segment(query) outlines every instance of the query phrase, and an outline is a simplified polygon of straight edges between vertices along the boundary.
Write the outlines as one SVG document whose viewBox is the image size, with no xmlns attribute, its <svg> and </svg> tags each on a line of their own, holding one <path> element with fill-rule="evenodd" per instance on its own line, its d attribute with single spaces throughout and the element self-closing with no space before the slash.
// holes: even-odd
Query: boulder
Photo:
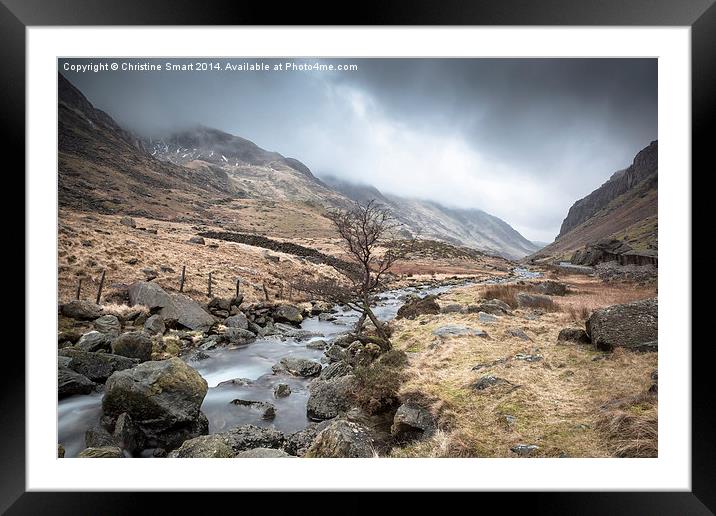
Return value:
<svg viewBox="0 0 716 516">
<path fill-rule="evenodd" d="M 240 312 L 235 315 L 233 315 L 225 319 L 224 324 L 225 326 L 233 328 L 237 328 L 245 330 L 249 329 L 248 328 L 248 318 L 242 313 Z"/>
<path fill-rule="evenodd" d="M 255 448 L 253 449 L 247 450 L 239 453 L 236 457 L 239 458 L 289 458 L 294 457 L 282 450 L 267 448 Z"/>
<path fill-rule="evenodd" d="M 434 418 L 429 410 L 416 404 L 410 403 L 404 403 L 399 407 L 394 416 L 393 423 L 391 427 L 391 434 L 400 441 L 409 441 L 429 437 L 435 433 L 436 427 Z"/>
<path fill-rule="evenodd" d="M 152 281 L 152 280 L 157 278 L 159 274 L 156 270 L 149 268 L 145 268 L 140 271 L 144 274 L 146 282 L 147 281 Z"/>
<path fill-rule="evenodd" d="M 112 436 L 114 442 L 122 449 L 127 451 L 132 454 L 142 449 L 143 445 L 143 437 L 141 432 L 138 427 L 134 424 L 128 413 L 123 413 L 117 418 Z"/>
<path fill-rule="evenodd" d="M 280 432 L 273 428 L 263 428 L 252 425 L 243 425 L 234 428 L 225 433 L 219 434 L 232 449 L 235 453 L 239 453 L 243 451 L 258 448 L 281 448 L 285 442 L 285 436 Z"/>
<path fill-rule="evenodd" d="M 109 351 L 111 344 L 111 337 L 108 335 L 95 330 L 93 330 L 82 335 L 75 345 L 71 347 L 82 351 L 93 352 L 101 350 Z"/>
<path fill-rule="evenodd" d="M 396 319 L 413 319 L 420 315 L 431 314 L 440 314 L 440 307 L 437 302 L 437 297 L 433 295 L 429 295 L 424 298 L 411 299 L 402 306 L 401 306 L 396 315 Z"/>
<path fill-rule="evenodd" d="M 561 329 L 558 335 L 558 342 L 574 342 L 578 343 L 587 344 L 591 343 L 590 337 L 585 330 L 580 328 L 569 327 Z"/>
<path fill-rule="evenodd" d="M 524 292 L 518 292 L 515 297 L 519 306 L 525 308 L 541 308 L 550 307 L 554 304 L 550 297 L 545 295 L 539 294 L 532 294 Z"/>
<path fill-rule="evenodd" d="M 105 446 L 103 447 L 96 447 L 87 448 L 80 452 L 78 456 L 80 458 L 123 458 L 124 456 L 122 451 L 119 447 L 115 446 Z"/>
<path fill-rule="evenodd" d="M 354 392 L 356 388 L 356 384 L 355 377 L 351 374 L 326 379 L 316 379 L 309 384 L 309 397 L 307 403 L 307 415 L 309 419 L 319 421 L 335 418 L 340 414 L 349 410 L 352 406 L 354 402 Z"/>
<path fill-rule="evenodd" d="M 287 374 L 300 377 L 313 377 L 319 375 L 321 371 L 321 364 L 307 359 L 289 357 L 285 357 L 272 367 L 273 374 Z"/>
<path fill-rule="evenodd" d="M 284 448 L 289 454 L 301 457 L 305 455 L 306 452 L 313 442 L 318 434 L 324 429 L 331 424 L 330 420 L 317 423 L 312 423 L 303 429 L 288 436 L 285 443 Z"/>
<path fill-rule="evenodd" d="M 473 385 L 473 389 L 480 391 L 485 390 L 491 387 L 501 384 L 508 383 L 507 380 L 491 375 L 487 375 L 477 380 Z"/>
<path fill-rule="evenodd" d="M 111 347 L 114 354 L 126 357 L 139 359 L 141 361 L 147 361 L 151 359 L 152 347 L 152 343 L 148 334 L 142 331 L 133 331 L 122 334 L 113 341 Z"/>
<path fill-rule="evenodd" d="M 182 326 L 194 330 L 208 331 L 215 323 L 214 318 L 195 301 L 185 295 L 176 293 L 169 294 L 157 284 L 152 282 L 135 282 L 128 287 L 129 298 L 132 305 L 143 305 L 158 313 L 165 321 L 174 320 Z"/>
<path fill-rule="evenodd" d="M 93 426 L 85 432 L 85 446 L 88 448 L 95 448 L 109 446 L 116 446 L 113 436 L 105 429 L 101 426 Z"/>
<path fill-rule="evenodd" d="M 490 324 L 495 322 L 498 321 L 498 316 L 486 313 L 481 311 L 482 312 L 478 312 L 478 318 L 479 322 L 484 323 Z"/>
<path fill-rule="evenodd" d="M 459 313 L 463 311 L 463 306 L 457 303 L 453 303 L 445 305 L 441 305 L 440 309 L 441 313 Z"/>
<path fill-rule="evenodd" d="M 65 456 L 65 449 L 63 445 L 62 444 L 58 444 L 58 448 L 57 457 L 60 458 L 64 458 Z"/>
<path fill-rule="evenodd" d="M 79 320 L 93 320 L 102 316 L 103 312 L 102 307 L 92 302 L 84 300 L 74 300 L 60 306 L 61 314 L 67 317 Z"/>
<path fill-rule="evenodd" d="M 163 335 L 166 330 L 166 326 L 161 316 L 157 314 L 148 317 L 143 326 L 145 331 L 151 334 Z"/>
<path fill-rule="evenodd" d="M 539 446 L 535 445 L 519 444 L 510 448 L 511 451 L 517 455 L 523 457 L 527 457 L 531 456 L 540 449 Z"/>
<path fill-rule="evenodd" d="M 277 306 L 273 311 L 272 316 L 275 321 L 298 325 L 303 321 L 302 311 L 296 306 L 288 304 L 283 304 Z"/>
<path fill-rule="evenodd" d="M 234 458 L 236 454 L 226 440 L 223 434 L 213 434 L 200 436 L 184 441 L 180 447 L 169 453 L 168 458 Z"/>
<path fill-rule="evenodd" d="M 366 458 L 374 456 L 373 439 L 368 429 L 354 422 L 339 419 L 334 421 L 319 433 L 307 451 L 304 457 L 323 458 Z"/>
<path fill-rule="evenodd" d="M 133 228 L 136 228 L 136 221 L 132 218 L 128 216 L 123 216 L 120 220 L 120 224 Z"/>
<path fill-rule="evenodd" d="M 336 316 L 330 313 L 320 313 L 318 316 L 318 320 L 324 322 L 331 322 L 336 320 Z"/>
<path fill-rule="evenodd" d="M 95 329 L 101 333 L 103 333 L 112 337 L 116 337 L 121 331 L 121 324 L 119 320 L 116 316 L 107 314 L 109 315 L 104 315 L 96 319 L 93 324 Z"/>
<path fill-rule="evenodd" d="M 325 356 L 331 364 L 332 363 L 343 361 L 347 359 L 349 355 L 347 349 L 340 346 L 336 344 L 332 344 L 324 353 Z M 360 344 L 358 340 L 357 342 Z"/>
<path fill-rule="evenodd" d="M 199 409 L 207 392 L 207 382 L 192 368 L 179 358 L 172 358 L 164 361 L 147 361 L 131 369 L 116 372 L 107 380 L 102 404 L 103 414 L 111 420 L 115 420 L 123 413 L 127 413 L 142 432 L 146 444 L 150 447 L 160 447 L 170 450 L 179 446 L 184 440 L 208 433 L 208 422 Z"/>
<path fill-rule="evenodd" d="M 518 328 L 512 328 L 508 329 L 508 334 L 513 337 L 518 338 L 521 340 L 530 341 L 531 339 L 522 329 Z"/>
<path fill-rule="evenodd" d="M 187 241 L 190 243 L 204 245 L 205 243 L 205 241 L 203 237 L 197 236 L 193 236 Z"/>
<path fill-rule="evenodd" d="M 94 382 L 104 383 L 114 372 L 128 369 L 136 365 L 135 361 L 130 358 L 115 355 L 107 353 L 96 353 L 83 351 L 71 348 L 65 348 L 58 351 L 58 356 L 67 358 L 66 367 L 86 377 Z"/>
<path fill-rule="evenodd" d="M 256 339 L 256 335 L 249 330 L 233 327 L 227 327 L 225 330 L 224 335 L 229 342 L 236 345 L 244 345 L 254 341 Z"/>
<path fill-rule="evenodd" d="M 62 399 L 69 396 L 77 394 L 88 394 L 95 390 L 96 384 L 86 377 L 66 367 L 59 366 L 58 369 L 58 398 Z"/>
<path fill-rule="evenodd" d="M 432 333 L 437 336 L 442 338 L 466 336 L 474 336 L 486 338 L 488 337 L 487 333 L 482 330 L 471 328 L 461 325 L 447 325 L 435 329 Z"/>
<path fill-rule="evenodd" d="M 566 284 L 550 280 L 547 280 L 536 285 L 535 290 L 542 294 L 553 296 L 564 296 L 567 292 L 567 288 Z"/>
<path fill-rule="evenodd" d="M 476 305 L 471 305 L 467 307 L 467 313 L 476 313 L 483 312 L 497 316 L 506 315 L 512 315 L 511 308 L 507 303 L 498 299 L 492 299 L 488 300 L 485 300 Z"/>
<path fill-rule="evenodd" d="M 654 298 L 625 304 L 615 305 L 594 311 L 586 323 L 586 330 L 597 349 L 608 351 L 616 347 L 623 347 L 638 350 L 655 350 L 658 336 L 658 300 Z"/>
</svg>

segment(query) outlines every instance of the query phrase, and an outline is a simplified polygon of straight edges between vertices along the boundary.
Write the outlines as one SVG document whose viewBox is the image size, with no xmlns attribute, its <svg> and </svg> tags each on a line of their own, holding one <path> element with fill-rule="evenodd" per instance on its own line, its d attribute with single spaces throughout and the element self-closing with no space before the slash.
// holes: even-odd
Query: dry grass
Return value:
<svg viewBox="0 0 716 516">
<path fill-rule="evenodd" d="M 612 401 L 604 405 L 596 423 L 596 427 L 609 437 L 609 446 L 613 455 L 617 457 L 658 457 L 658 401 L 656 395 L 647 392 L 641 395 Z"/>
<path fill-rule="evenodd" d="M 446 314 L 421 316 L 416 319 L 396 322 L 393 341 L 395 346 L 409 353 L 410 363 L 401 393 L 420 393 L 433 400 L 432 409 L 443 431 L 437 437 L 393 450 L 393 456 L 480 457 L 516 457 L 509 449 L 516 444 L 537 444 L 540 448 L 534 456 L 606 457 L 648 453 L 644 439 L 627 437 L 622 443 L 610 428 L 628 429 L 631 435 L 646 435 L 640 423 L 628 418 L 614 419 L 611 426 L 607 425 L 603 406 L 615 398 L 632 398 L 646 391 L 651 384 L 650 375 L 657 366 L 657 353 L 638 354 L 620 350 L 605 355 L 589 346 L 557 343 L 557 335 L 569 315 L 565 312 L 546 313 L 535 319 L 528 310 L 516 309 L 513 316 L 502 316 L 493 324 L 481 324 L 476 314 Z M 431 333 L 434 329 L 449 324 L 460 324 L 488 331 L 491 340 L 475 337 L 455 337 L 439 340 Z M 483 297 L 485 287 L 476 286 L 455 290 L 444 296 L 443 302 L 473 303 Z M 617 296 L 615 292 L 600 293 L 601 283 L 594 281 L 579 294 L 588 302 L 591 295 L 603 301 Z M 493 375 L 511 382 L 479 391 L 473 390 L 472 385 L 485 375 Z M 525 341 L 511 335 L 508 329 L 521 328 L 532 340 Z M 542 360 L 530 362 L 514 358 L 519 353 L 543 356 Z M 482 370 L 472 370 L 476 364 L 488 364 Z M 513 424 L 508 422 L 506 416 L 515 417 Z M 601 302 L 591 299 L 595 307 Z M 656 404 L 652 414 L 656 421 Z"/>
<path fill-rule="evenodd" d="M 528 284 L 523 285 L 513 284 L 499 284 L 497 285 L 491 285 L 486 287 L 482 287 L 481 294 L 484 299 L 497 299 L 503 301 L 513 308 L 517 308 L 519 304 L 516 297 L 520 292 L 528 292 L 533 290 L 533 286 Z"/>
</svg>

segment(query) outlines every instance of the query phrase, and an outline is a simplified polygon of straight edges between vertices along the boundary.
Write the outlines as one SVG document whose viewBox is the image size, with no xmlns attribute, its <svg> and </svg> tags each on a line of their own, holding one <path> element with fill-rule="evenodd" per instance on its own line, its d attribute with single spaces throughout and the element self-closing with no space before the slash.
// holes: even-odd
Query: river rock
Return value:
<svg viewBox="0 0 716 516">
<path fill-rule="evenodd" d="M 143 437 L 141 432 L 138 427 L 134 424 L 128 413 L 122 413 L 117 419 L 112 436 L 114 442 L 122 449 L 127 451 L 132 454 L 143 448 Z"/>
<path fill-rule="evenodd" d="M 116 372 L 107 380 L 102 405 L 104 415 L 115 420 L 123 413 L 127 413 L 142 432 L 148 447 L 160 447 L 170 450 L 178 446 L 185 440 L 208 432 L 208 422 L 200 410 L 201 404 L 207 392 L 207 382 L 192 368 L 179 358 L 172 358 L 167 360 L 145 362 L 131 369 Z"/>
<path fill-rule="evenodd" d="M 334 421 L 321 431 L 307 451 L 304 457 L 323 458 L 365 458 L 374 456 L 373 439 L 368 429 L 354 422 L 339 419 Z"/>
<path fill-rule="evenodd" d="M 58 398 L 62 399 L 69 396 L 77 394 L 88 394 L 95 390 L 96 384 L 86 377 L 66 367 L 58 367 Z"/>
<path fill-rule="evenodd" d="M 567 292 L 567 288 L 566 284 L 550 280 L 548 280 L 538 284 L 535 288 L 537 292 L 547 295 L 554 296 L 564 296 Z"/>
<path fill-rule="evenodd" d="M 283 322 L 298 325 L 303 321 L 301 310 L 296 306 L 288 304 L 282 304 L 274 308 L 272 315 L 275 322 Z"/>
<path fill-rule="evenodd" d="M 330 313 L 320 313 L 318 316 L 318 320 L 324 322 L 331 322 L 336 320 L 336 316 Z"/>
<path fill-rule="evenodd" d="M 143 325 L 145 331 L 151 334 L 163 335 L 166 330 L 166 326 L 162 317 L 156 313 L 148 318 Z"/>
<path fill-rule="evenodd" d="M 336 344 L 332 344 L 324 353 L 330 363 L 333 363 L 343 361 L 347 359 L 349 355 L 348 351 L 342 347 Z M 360 344 L 358 340 L 357 342 Z"/>
<path fill-rule="evenodd" d="M 314 340 L 307 343 L 306 346 L 309 349 L 323 350 L 327 348 L 328 344 L 325 340 L 319 340 Z"/>
<path fill-rule="evenodd" d="M 283 398 L 287 397 L 292 393 L 291 389 L 289 385 L 285 383 L 279 383 L 274 387 L 273 394 L 275 398 Z"/>
<path fill-rule="evenodd" d="M 309 397 L 307 403 L 307 416 L 313 420 L 320 421 L 334 418 L 350 409 L 354 402 L 354 398 L 353 394 L 356 388 L 355 378 L 352 374 L 326 379 L 316 379 L 309 384 Z"/>
<path fill-rule="evenodd" d="M 285 442 L 285 436 L 279 431 L 273 428 L 263 428 L 252 425 L 243 425 L 232 429 L 224 433 L 214 435 L 221 435 L 225 441 L 232 449 L 236 454 L 246 450 L 258 448 L 281 448 Z"/>
<path fill-rule="evenodd" d="M 624 347 L 630 349 L 655 350 L 658 336 L 658 300 L 654 298 L 625 304 L 615 305 L 594 311 L 586 323 L 586 330 L 597 349 L 608 351 L 616 347 Z"/>
<path fill-rule="evenodd" d="M 165 321 L 174 320 L 181 326 L 194 330 L 208 331 L 215 323 L 214 318 L 200 306 L 197 302 L 182 294 L 176 293 L 169 294 L 156 283 L 152 282 L 136 282 L 127 287 L 131 305 L 143 305 L 158 313 Z"/>
<path fill-rule="evenodd" d="M 107 353 L 97 353 L 87 352 L 71 348 L 65 348 L 58 351 L 58 355 L 67 359 L 66 366 L 70 369 L 82 375 L 95 382 L 104 383 L 114 372 L 128 369 L 136 365 L 135 361 L 130 358 L 115 355 Z"/>
<path fill-rule="evenodd" d="M 323 380 L 328 380 L 349 374 L 353 373 L 353 368 L 347 363 L 343 361 L 338 361 L 340 362 L 335 362 L 328 365 L 322 369 L 319 378 Z"/>
<path fill-rule="evenodd" d="M 80 458 L 123 458 L 124 456 L 122 451 L 119 447 L 115 446 L 105 446 L 103 447 L 91 448 L 87 448 L 80 452 L 78 456 Z"/>
<path fill-rule="evenodd" d="M 287 374 L 300 377 L 313 377 L 319 375 L 321 370 L 321 365 L 318 363 L 307 359 L 291 357 L 285 357 L 272 367 L 273 374 Z"/>
<path fill-rule="evenodd" d="M 234 458 L 236 454 L 227 441 L 223 434 L 214 434 L 210 435 L 203 435 L 184 441 L 180 447 L 168 454 L 168 458 Z"/>
<path fill-rule="evenodd" d="M 103 310 L 101 306 L 86 300 L 74 300 L 64 304 L 60 308 L 61 314 L 67 317 L 79 320 L 95 320 L 103 315 Z"/>
<path fill-rule="evenodd" d="M 57 457 L 60 458 L 64 458 L 65 456 L 65 449 L 63 445 L 62 444 L 58 444 L 58 448 Z"/>
<path fill-rule="evenodd" d="M 110 336 L 114 337 L 118 336 L 121 331 L 121 324 L 119 320 L 116 316 L 108 314 L 109 315 L 104 315 L 95 320 L 93 324 L 95 329 L 100 332 Z"/>
<path fill-rule="evenodd" d="M 73 347 L 78 350 L 90 352 L 96 352 L 100 350 L 108 351 L 111 346 L 111 338 L 107 334 L 94 330 L 93 330 L 82 335 L 75 345 Z"/>
<path fill-rule="evenodd" d="M 254 341 L 256 339 L 256 335 L 249 330 L 233 327 L 227 327 L 224 332 L 224 335 L 229 342 L 236 345 L 244 345 Z"/>
<path fill-rule="evenodd" d="M 110 446 L 116 446 L 113 436 L 105 429 L 100 425 L 89 428 L 85 433 L 85 446 L 88 448 L 94 448 Z"/>
<path fill-rule="evenodd" d="M 233 315 L 224 320 L 224 325 L 232 328 L 239 328 L 244 330 L 248 330 L 248 318 L 242 313 L 240 312 L 235 315 Z"/>
<path fill-rule="evenodd" d="M 151 359 L 152 347 L 152 343 L 148 334 L 142 331 L 134 331 L 122 334 L 113 341 L 111 347 L 114 354 L 126 357 L 139 359 L 141 361 L 147 361 Z"/>
<path fill-rule="evenodd" d="M 401 306 L 396 315 L 396 319 L 413 319 L 420 315 L 431 314 L 440 314 L 440 307 L 437 302 L 437 297 L 433 295 L 429 295 L 424 298 L 411 299 L 402 306 Z"/>
<path fill-rule="evenodd" d="M 425 408 L 413 403 L 404 403 L 399 407 L 394 416 L 393 423 L 391 427 L 391 434 L 400 441 L 409 441 L 429 437 L 433 435 L 436 429 L 435 421 L 430 411 Z"/>
<path fill-rule="evenodd" d="M 289 458 L 293 457 L 284 451 L 276 449 L 268 448 L 255 448 L 249 450 L 243 451 L 236 455 L 237 458 Z"/>
<path fill-rule="evenodd" d="M 498 299 L 491 299 L 489 300 L 485 300 L 476 305 L 470 305 L 466 308 L 468 313 L 476 313 L 483 312 L 497 316 L 506 315 L 512 315 L 511 308 L 508 304 Z"/>
<path fill-rule="evenodd" d="M 558 342 L 574 342 L 578 343 L 587 344 L 591 343 L 590 337 L 584 329 L 578 328 L 571 327 L 567 328 L 563 328 L 559 333 L 557 338 Z"/>
<path fill-rule="evenodd" d="M 275 408 L 271 403 L 260 401 L 237 399 L 235 399 L 230 402 L 233 405 L 240 407 L 246 407 L 257 410 L 260 414 L 262 419 L 267 420 L 273 420 L 276 414 Z"/>
</svg>

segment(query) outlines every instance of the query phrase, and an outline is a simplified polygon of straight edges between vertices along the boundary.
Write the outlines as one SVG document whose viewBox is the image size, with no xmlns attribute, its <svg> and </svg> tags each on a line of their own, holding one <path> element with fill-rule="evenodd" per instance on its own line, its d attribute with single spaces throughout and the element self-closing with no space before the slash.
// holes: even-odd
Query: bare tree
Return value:
<svg viewBox="0 0 716 516">
<path fill-rule="evenodd" d="M 385 350 L 390 348 L 389 333 L 382 322 L 375 315 L 371 307 L 371 299 L 375 293 L 387 287 L 386 282 L 391 267 L 409 251 L 410 246 L 399 246 L 391 245 L 396 239 L 399 225 L 387 208 L 372 200 L 366 203 L 356 203 L 349 208 L 331 211 L 328 215 L 340 237 L 341 245 L 350 258 L 348 264 L 335 263 L 330 265 L 342 275 L 343 282 L 323 278 L 318 280 L 304 281 L 296 287 L 322 299 L 346 305 L 361 314 L 354 331 L 359 340 L 376 343 Z M 361 334 L 368 319 L 375 328 L 376 337 Z M 378 250 L 379 246 L 385 249 L 381 254 Z"/>
</svg>

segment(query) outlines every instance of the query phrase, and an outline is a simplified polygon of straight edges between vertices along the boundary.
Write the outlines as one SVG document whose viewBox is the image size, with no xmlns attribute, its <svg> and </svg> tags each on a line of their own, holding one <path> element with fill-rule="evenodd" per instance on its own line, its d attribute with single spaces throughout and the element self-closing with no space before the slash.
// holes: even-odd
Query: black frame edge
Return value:
<svg viewBox="0 0 716 516">
<path fill-rule="evenodd" d="M 343 19 L 330 10 L 315 18 L 300 3 L 278 14 L 274 6 L 238 5 L 234 2 L 216 1 L 201 6 L 192 0 L 165 1 L 109 0 L 99 4 L 90 0 L 3 0 L 0 4 L 0 47 L 3 77 L 0 87 L 5 137 L 8 149 L 23 149 L 25 134 L 25 26 L 30 25 L 171 25 L 223 25 L 307 23 L 313 25 L 327 24 L 464 25 L 683 25 L 692 27 L 692 206 L 693 236 L 699 222 L 709 224 L 712 216 L 695 196 L 706 195 L 706 189 L 693 187 L 714 166 L 709 154 L 713 145 L 708 135 L 716 112 L 716 8 L 712 0 L 586 0 L 579 2 L 544 0 L 538 4 L 528 0 L 480 1 L 444 0 L 438 3 L 422 0 L 407 7 L 394 2 L 356 7 L 355 18 Z M 716 449 L 711 445 L 716 427 L 709 417 L 710 393 L 707 383 L 713 369 L 707 347 L 692 346 L 692 493 L 551 493 L 509 494 L 533 512 L 555 514 L 574 512 L 575 507 L 583 514 L 641 514 L 713 514 L 716 509 Z M 2 396 L 0 455 L 3 467 L 0 479 L 0 513 L 11 506 L 7 514 L 35 514 L 42 511 L 56 514 L 85 513 L 88 507 L 102 507 L 103 514 L 121 514 L 136 510 L 139 502 L 156 501 L 157 493 L 25 493 L 25 416 L 24 349 L 6 346 L 13 369 L 2 375 Z M 704 270 L 714 262 L 707 254 L 693 254 L 692 268 Z M 236 494 L 198 493 L 201 498 L 213 497 L 211 502 L 235 500 Z M 176 508 L 186 508 L 187 495 L 176 493 L 169 495 Z M 707 306 L 698 304 L 693 297 L 693 315 L 707 317 Z M 25 152 L 17 152 L 20 167 L 24 170 Z M 357 502 L 353 507 L 361 507 L 358 495 L 347 495 Z M 498 495 L 480 494 L 481 499 L 489 495 L 495 502 Z M 415 501 L 422 502 L 422 496 L 415 493 Z M 714 281 L 708 278 L 703 281 L 709 285 Z"/>
</svg>

